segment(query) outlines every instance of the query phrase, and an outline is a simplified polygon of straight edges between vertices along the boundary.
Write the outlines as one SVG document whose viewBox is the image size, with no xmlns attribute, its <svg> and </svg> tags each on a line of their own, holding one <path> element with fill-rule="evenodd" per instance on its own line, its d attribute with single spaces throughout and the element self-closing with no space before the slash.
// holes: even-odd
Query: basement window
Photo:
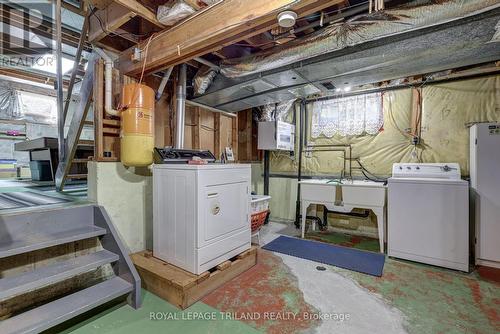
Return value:
<svg viewBox="0 0 500 334">
<path fill-rule="evenodd" d="M 55 97 L 31 93 L 32 92 L 19 91 L 19 107 L 21 116 L 20 118 L 27 121 L 35 123 L 52 124 L 56 124 L 57 120 L 57 106 Z"/>
<path fill-rule="evenodd" d="M 348 97 L 337 98 L 329 100 L 313 102 L 312 107 L 311 138 L 317 138 L 322 135 L 329 138 L 336 136 L 347 136 L 374 135 L 378 133 L 383 124 L 383 118 L 382 97 L 381 93 L 368 94 Z"/>
</svg>

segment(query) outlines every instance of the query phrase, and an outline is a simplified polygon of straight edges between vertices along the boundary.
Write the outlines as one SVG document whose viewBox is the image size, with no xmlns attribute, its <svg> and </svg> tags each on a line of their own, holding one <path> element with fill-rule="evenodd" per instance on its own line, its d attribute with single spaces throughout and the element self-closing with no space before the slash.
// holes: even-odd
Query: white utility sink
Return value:
<svg viewBox="0 0 500 334">
<path fill-rule="evenodd" d="M 383 252 L 384 248 L 384 228 L 385 212 L 386 186 L 382 183 L 366 180 L 343 180 L 313 179 L 299 182 L 301 186 L 300 188 L 302 207 L 302 236 L 304 238 L 306 214 L 308 206 L 312 204 L 324 204 L 329 210 L 343 212 L 350 212 L 355 208 L 363 208 L 372 210 L 377 217 L 377 222 L 379 235 L 380 251 Z"/>
</svg>

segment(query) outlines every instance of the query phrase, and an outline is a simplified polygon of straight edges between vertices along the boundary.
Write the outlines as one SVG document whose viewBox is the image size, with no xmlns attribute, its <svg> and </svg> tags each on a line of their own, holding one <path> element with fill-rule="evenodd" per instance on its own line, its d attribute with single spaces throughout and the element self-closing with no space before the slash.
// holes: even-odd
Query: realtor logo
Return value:
<svg viewBox="0 0 500 334">
<path fill-rule="evenodd" d="M 38 64 L 40 62 L 54 61 L 46 56 L 53 53 L 55 44 L 54 40 L 55 34 L 54 14 L 55 10 L 55 2 L 50 0 L 27 1 L 21 0 L 0 0 L 0 16 L 2 21 L 0 25 L 0 67 L 16 67 L 21 66 L 25 67 L 44 66 L 48 64 Z"/>
</svg>

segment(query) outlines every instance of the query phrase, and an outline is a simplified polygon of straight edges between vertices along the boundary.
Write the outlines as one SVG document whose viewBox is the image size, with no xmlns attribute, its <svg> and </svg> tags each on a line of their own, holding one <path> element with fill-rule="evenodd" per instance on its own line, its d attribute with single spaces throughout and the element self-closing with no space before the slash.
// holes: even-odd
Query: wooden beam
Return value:
<svg viewBox="0 0 500 334">
<path fill-rule="evenodd" d="M 100 59 L 93 64 L 89 64 L 89 66 L 95 66 L 93 101 L 94 130 L 94 159 L 99 162 L 104 157 L 103 153 L 104 149 L 103 134 L 103 126 L 104 108 L 103 104 L 104 98 L 104 65 L 102 60 Z"/>
<path fill-rule="evenodd" d="M 207 7 L 205 6 L 207 5 L 202 2 L 195 0 L 185 0 L 183 1 L 194 9 L 197 10 L 203 9 L 201 8 Z"/>
<path fill-rule="evenodd" d="M 154 24 L 155 25 L 165 30 L 166 26 L 159 22 L 157 18 L 155 13 L 148 8 L 143 5 L 139 2 L 135 0 L 114 0 L 115 2 L 119 4 L 140 16 L 141 17 Z"/>
<path fill-rule="evenodd" d="M 411 135 L 417 137 L 421 138 L 421 132 L 422 110 L 422 87 L 415 87 L 411 89 L 412 93 L 412 99 L 411 122 Z"/>
<path fill-rule="evenodd" d="M 232 118 L 232 134 L 231 132 L 232 137 L 232 141 L 231 145 L 233 152 L 234 157 L 236 161 L 239 159 L 238 152 L 238 114 L 237 112 L 236 117 Z"/>
<path fill-rule="evenodd" d="M 196 107 L 194 109 L 193 117 L 193 121 L 194 125 L 192 134 L 193 136 L 193 149 L 199 149 L 201 148 L 200 135 L 201 123 L 200 112 L 200 108 Z"/>
<path fill-rule="evenodd" d="M 67 3 L 63 1 L 61 5 L 62 7 L 63 8 L 73 13 L 83 16 L 85 16 L 85 12 L 84 9 L 75 6 L 71 4 Z"/>
<path fill-rule="evenodd" d="M 126 8 L 117 3 L 113 2 L 106 8 L 101 10 L 97 10 L 94 14 L 90 16 L 90 27 L 89 36 L 88 40 L 91 42 L 100 40 L 105 37 L 108 33 L 116 31 L 119 28 L 124 24 L 137 15 L 137 14 Z"/>
<path fill-rule="evenodd" d="M 168 30 L 161 32 L 152 39 L 148 48 L 147 58 L 135 63 L 132 58 L 133 49 L 126 50 L 120 58 L 120 67 L 123 73 L 130 75 L 140 75 L 144 60 L 146 61 L 145 72 L 149 73 L 161 70 L 184 62 L 195 57 L 215 51 L 226 45 L 230 45 L 249 37 L 254 36 L 268 30 L 277 25 L 276 15 L 283 10 L 293 10 L 301 17 L 333 5 L 344 2 L 341 0 L 327 0 L 323 1 L 311 0 L 225 0 L 198 12 L 193 16 Z M 145 57 L 147 40 L 138 45 Z"/>
<path fill-rule="evenodd" d="M 54 74 L 48 73 L 45 75 L 41 73 L 36 73 L 27 69 L 17 68 L 0 68 L 0 75 L 2 75 L 18 79 L 34 82 L 46 85 L 54 86 L 55 78 Z M 66 88 L 70 80 L 64 79 L 63 81 L 64 85 L 63 88 Z"/>
<path fill-rule="evenodd" d="M 214 154 L 218 159 L 221 155 L 222 150 L 221 145 L 221 114 L 219 113 L 213 113 L 214 119 Z"/>
</svg>

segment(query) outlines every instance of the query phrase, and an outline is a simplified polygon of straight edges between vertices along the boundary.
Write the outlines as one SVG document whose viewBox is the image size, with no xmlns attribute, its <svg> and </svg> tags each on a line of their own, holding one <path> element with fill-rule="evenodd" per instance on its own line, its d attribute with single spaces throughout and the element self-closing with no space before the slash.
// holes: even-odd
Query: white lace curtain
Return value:
<svg viewBox="0 0 500 334">
<path fill-rule="evenodd" d="M 381 93 L 374 93 L 349 97 L 344 97 L 328 100 L 314 102 L 312 108 L 311 137 L 316 138 L 322 135 L 330 138 L 336 135 L 345 136 L 353 136 L 366 134 L 373 135 L 378 133 L 383 124 L 382 98 Z"/>
</svg>

